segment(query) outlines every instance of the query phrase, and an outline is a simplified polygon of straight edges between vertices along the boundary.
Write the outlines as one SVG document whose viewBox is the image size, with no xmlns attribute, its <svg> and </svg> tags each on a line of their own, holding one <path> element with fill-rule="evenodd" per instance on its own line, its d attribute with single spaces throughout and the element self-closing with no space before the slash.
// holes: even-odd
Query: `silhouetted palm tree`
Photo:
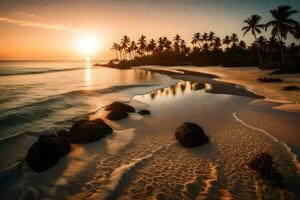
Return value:
<svg viewBox="0 0 300 200">
<path fill-rule="evenodd" d="M 280 45 L 281 57 L 282 67 L 285 67 L 285 62 L 283 50 L 283 39 L 286 39 L 288 33 L 294 33 L 296 28 L 296 27 L 300 26 L 298 22 L 290 18 L 291 15 L 298 12 L 299 11 L 294 10 L 290 10 L 293 8 L 291 6 L 285 5 L 284 6 L 280 6 L 276 9 L 272 10 L 270 10 L 270 12 L 273 18 L 273 20 L 272 20 L 266 24 L 266 28 L 270 27 L 271 25 L 272 29 L 271 34 L 274 36 L 278 37 L 279 42 L 280 40 Z"/>
<path fill-rule="evenodd" d="M 227 50 L 231 42 L 231 40 L 230 36 L 225 36 L 225 37 L 222 42 L 225 46 L 226 45 Z"/>
<path fill-rule="evenodd" d="M 123 52 L 123 59 L 126 59 L 126 49 L 127 49 L 130 42 L 130 38 L 126 35 L 125 34 L 121 40 L 121 45 Z"/>
<path fill-rule="evenodd" d="M 201 36 L 202 35 L 198 32 L 194 34 L 192 39 L 191 43 L 194 45 L 198 44 L 200 49 Z"/>
<path fill-rule="evenodd" d="M 116 54 L 116 60 L 119 60 L 118 52 L 120 49 L 120 48 L 119 44 L 115 43 L 114 42 L 111 48 L 111 50 L 113 50 Z"/>
<path fill-rule="evenodd" d="M 134 59 L 136 56 L 136 52 L 138 48 L 135 41 L 132 41 L 129 48 L 131 49 L 131 51 L 133 54 L 132 58 Z"/>
<path fill-rule="evenodd" d="M 252 15 L 251 17 L 243 21 L 247 24 L 242 29 L 243 32 L 244 30 L 244 37 L 250 30 L 252 34 L 255 38 L 256 43 L 257 41 L 257 35 L 255 34 L 259 34 L 261 33 L 261 29 L 265 27 L 263 24 L 259 24 L 260 20 L 261 20 L 261 16 L 257 15 Z M 261 56 L 259 47 L 256 49 L 258 50 L 258 54 L 261 67 L 263 66 L 263 64 Z"/>
<path fill-rule="evenodd" d="M 215 37 L 213 44 L 213 50 L 216 51 L 220 50 L 221 45 L 222 47 L 221 39 L 219 37 Z"/>
<path fill-rule="evenodd" d="M 230 38 L 232 44 L 232 48 L 235 48 L 236 47 L 238 42 L 239 42 L 239 39 L 236 33 L 233 33 Z"/>
<path fill-rule="evenodd" d="M 215 33 L 211 31 L 210 32 L 208 35 L 208 39 L 207 37 L 208 42 L 210 42 L 209 46 L 212 47 L 213 45 L 213 44 L 215 37 Z"/>
<path fill-rule="evenodd" d="M 171 51 L 172 42 L 170 40 L 169 41 L 167 37 L 163 37 L 163 39 L 164 49 L 169 51 L 170 49 Z"/>
<path fill-rule="evenodd" d="M 260 49 L 264 50 L 262 51 L 266 50 L 267 43 L 267 39 L 263 36 L 260 36 L 257 41 L 257 43 Z"/>
<path fill-rule="evenodd" d="M 267 51 L 270 55 L 271 61 L 273 60 L 273 56 L 274 52 L 276 52 L 279 47 L 280 49 L 279 45 L 280 47 L 278 40 L 277 41 L 276 37 L 272 36 L 272 38 L 271 36 L 267 42 L 267 49 L 266 49 Z"/>
<path fill-rule="evenodd" d="M 239 48 L 243 50 L 247 49 L 246 48 L 246 44 L 242 39 L 239 43 Z"/>
<path fill-rule="evenodd" d="M 156 43 L 154 39 L 152 39 L 148 42 L 150 43 L 147 45 L 147 51 L 153 54 L 153 53 L 156 49 Z"/>
<path fill-rule="evenodd" d="M 161 37 L 159 37 L 158 42 L 157 41 L 158 45 L 157 49 L 160 53 L 161 52 L 164 50 L 164 39 Z"/>
<path fill-rule="evenodd" d="M 201 40 L 205 45 L 207 43 L 208 39 L 208 33 L 204 33 L 202 36 Z"/>
<path fill-rule="evenodd" d="M 180 50 L 179 42 L 180 43 L 181 42 L 181 38 L 178 34 L 174 37 L 173 42 L 174 40 L 174 46 L 173 44 L 174 51 L 178 53 Z"/>
<path fill-rule="evenodd" d="M 146 46 L 147 48 L 146 40 L 146 36 L 142 35 L 141 36 L 138 40 L 139 49 L 143 56 L 145 54 Z"/>
</svg>

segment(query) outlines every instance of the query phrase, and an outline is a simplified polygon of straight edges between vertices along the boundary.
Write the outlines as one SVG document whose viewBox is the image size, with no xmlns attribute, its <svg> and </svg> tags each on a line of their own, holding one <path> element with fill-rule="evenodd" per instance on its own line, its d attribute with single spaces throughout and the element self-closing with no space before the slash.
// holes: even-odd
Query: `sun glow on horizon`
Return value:
<svg viewBox="0 0 300 200">
<path fill-rule="evenodd" d="M 76 38 L 75 41 L 75 47 L 78 52 L 83 55 L 88 57 L 93 55 L 97 53 L 96 52 L 100 50 L 100 40 L 96 37 L 92 35 L 86 34 L 87 35 L 82 35 Z"/>
</svg>

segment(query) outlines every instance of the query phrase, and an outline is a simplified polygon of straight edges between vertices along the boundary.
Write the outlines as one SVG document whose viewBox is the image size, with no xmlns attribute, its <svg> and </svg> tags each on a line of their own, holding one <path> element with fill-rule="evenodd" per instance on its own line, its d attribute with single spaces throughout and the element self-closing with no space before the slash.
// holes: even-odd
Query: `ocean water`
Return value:
<svg viewBox="0 0 300 200">
<path fill-rule="evenodd" d="M 296 156 L 287 144 L 273 137 L 271 133 L 247 123 L 240 114 L 244 110 L 261 110 L 268 113 L 276 112 L 269 107 L 261 107 L 251 104 L 257 96 L 234 85 L 221 83 L 209 79 L 190 76 L 181 77 L 180 75 L 172 77 L 138 69 L 122 70 L 91 66 L 90 62 L 46 62 L 0 62 L 0 87 L 1 91 L 0 118 L 0 199 L 295 199 L 300 198 L 299 188 L 300 182 L 299 163 Z M 117 122 L 108 122 L 114 129 L 113 134 L 97 142 L 81 145 L 72 145 L 72 150 L 57 165 L 42 173 L 33 172 L 25 163 L 19 164 L 23 160 L 30 145 L 44 132 L 54 132 L 59 129 L 70 127 L 74 121 L 87 116 L 92 119 L 105 116 L 104 105 L 116 100 L 130 103 L 137 109 L 150 109 L 152 114 L 148 116 L 141 116 L 135 113 L 128 118 Z M 262 151 L 268 151 L 274 158 L 274 165 L 283 176 L 284 188 L 278 188 L 271 183 L 262 179 L 253 171 L 247 168 L 245 163 L 254 155 Z M 177 127 L 186 121 L 194 122 L 201 125 L 210 139 L 210 144 L 191 149 L 183 149 L 174 138 L 174 133 Z M 284 117 L 288 113 L 280 113 L 276 114 Z M 297 120 L 298 115 L 292 116 Z"/>
<path fill-rule="evenodd" d="M 1 93 L 0 100 L 0 140 L 4 139 L 17 134 L 21 134 L 27 132 L 41 131 L 47 128 L 54 127 L 59 123 L 70 119 L 96 110 L 109 102 L 114 100 L 129 101 L 133 94 L 141 92 L 138 88 L 147 87 L 151 90 L 156 87 L 170 84 L 172 80 L 168 77 L 139 70 L 119 70 L 107 68 L 93 68 L 89 62 L 56 62 L 52 61 L 40 62 L 34 62 L 0 62 L 0 89 Z M 125 89 L 131 88 L 130 92 Z M 133 85 L 136 90 L 132 89 Z"/>
</svg>

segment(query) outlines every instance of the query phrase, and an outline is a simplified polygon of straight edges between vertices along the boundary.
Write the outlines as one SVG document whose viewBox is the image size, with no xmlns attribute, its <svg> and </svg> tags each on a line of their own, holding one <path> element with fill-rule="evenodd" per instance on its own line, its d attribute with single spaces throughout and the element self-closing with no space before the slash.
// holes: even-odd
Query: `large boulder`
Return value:
<svg viewBox="0 0 300 200">
<path fill-rule="evenodd" d="M 105 107 L 105 110 L 110 111 L 119 111 L 134 113 L 135 111 L 134 107 L 131 106 L 120 102 L 114 102 L 110 104 Z"/>
<path fill-rule="evenodd" d="M 118 120 L 120 120 L 124 118 L 128 117 L 128 113 L 126 111 L 122 110 L 113 110 L 109 112 L 106 117 L 107 119 L 115 121 Z"/>
<path fill-rule="evenodd" d="M 108 134 L 112 134 L 112 128 L 108 125 L 102 120 L 100 119 L 90 121 L 88 120 L 81 120 L 77 122 L 71 127 L 70 132 L 70 137 L 71 143 L 88 143 L 92 142 L 97 141 L 103 138 Z"/>
<path fill-rule="evenodd" d="M 175 138 L 180 142 L 183 147 L 189 148 L 198 146 L 204 144 L 209 143 L 209 139 L 205 134 L 202 128 L 198 125 L 194 123 L 186 122 L 184 124 L 177 128 L 176 132 L 175 133 Z"/>
<path fill-rule="evenodd" d="M 137 112 L 137 113 L 141 115 L 150 115 L 151 113 L 149 110 L 143 109 Z"/>
<path fill-rule="evenodd" d="M 281 175 L 276 171 L 272 165 L 273 165 L 273 159 L 269 154 L 265 152 L 262 152 L 257 154 L 248 162 L 247 166 L 252 169 L 258 171 L 256 172 L 260 173 L 263 178 L 270 181 L 274 183 L 278 186 L 282 186 L 282 184 Z"/>
<path fill-rule="evenodd" d="M 33 144 L 29 149 L 27 153 L 26 160 L 28 165 L 34 170 L 38 172 L 41 172 L 46 170 L 57 164 L 60 159 L 64 156 L 70 152 L 70 143 L 68 139 L 66 139 L 60 138 L 53 134 L 48 134 L 50 135 L 42 135 L 40 136 L 38 141 Z"/>
</svg>

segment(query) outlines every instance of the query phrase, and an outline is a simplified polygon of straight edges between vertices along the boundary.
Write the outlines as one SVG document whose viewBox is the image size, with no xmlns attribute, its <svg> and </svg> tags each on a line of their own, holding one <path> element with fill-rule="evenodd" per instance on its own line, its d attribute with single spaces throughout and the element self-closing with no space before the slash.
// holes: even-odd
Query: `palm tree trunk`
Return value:
<svg viewBox="0 0 300 200">
<path fill-rule="evenodd" d="M 263 64 L 260 51 L 260 47 L 259 46 L 257 47 L 258 53 L 260 64 L 260 66 L 263 67 Z M 256 42 L 257 44 L 257 39 L 256 35 L 254 35 Z"/>
<path fill-rule="evenodd" d="M 285 68 L 285 62 L 283 50 L 283 46 L 282 37 L 281 38 L 279 33 L 277 34 L 280 42 L 280 48 L 281 56 L 282 68 Z"/>
</svg>

